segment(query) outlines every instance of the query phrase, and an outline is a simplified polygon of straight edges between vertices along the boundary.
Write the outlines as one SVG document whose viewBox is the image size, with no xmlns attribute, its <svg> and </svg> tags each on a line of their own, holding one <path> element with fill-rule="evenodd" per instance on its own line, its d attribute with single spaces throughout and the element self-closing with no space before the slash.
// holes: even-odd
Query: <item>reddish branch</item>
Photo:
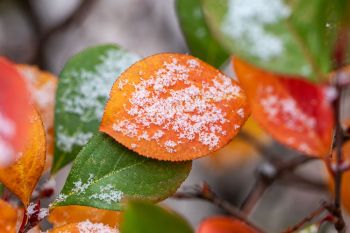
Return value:
<svg viewBox="0 0 350 233">
<path fill-rule="evenodd" d="M 322 214 L 326 209 L 325 207 L 326 203 L 323 203 L 321 206 L 304 218 L 299 222 L 293 226 L 291 227 L 290 227 L 281 233 L 291 233 L 296 232 L 304 227 L 304 225 L 310 222 L 314 219 Z"/>
<path fill-rule="evenodd" d="M 209 202 L 217 206 L 225 211 L 229 214 L 238 219 L 244 222 L 248 225 L 255 229 L 258 232 L 263 233 L 264 231 L 260 228 L 248 220 L 247 216 L 234 206 L 225 200 L 219 198 L 212 190 L 209 186 L 209 185 L 205 183 L 201 186 L 199 186 L 188 188 L 184 188 L 184 191 L 175 193 L 172 198 L 182 199 L 195 198 L 204 200 Z"/>
</svg>

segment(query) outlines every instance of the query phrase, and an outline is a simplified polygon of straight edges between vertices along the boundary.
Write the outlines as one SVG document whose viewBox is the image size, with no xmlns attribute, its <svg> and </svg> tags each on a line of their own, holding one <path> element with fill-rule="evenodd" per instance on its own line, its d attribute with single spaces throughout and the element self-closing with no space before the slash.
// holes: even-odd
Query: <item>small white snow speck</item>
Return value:
<svg viewBox="0 0 350 233">
<path fill-rule="evenodd" d="M 242 108 L 238 109 L 236 113 L 242 118 L 244 118 L 245 115 L 244 110 L 245 109 Z"/>
<path fill-rule="evenodd" d="M 93 174 L 89 174 L 89 178 L 88 179 L 84 184 L 81 179 L 77 180 L 79 181 L 73 182 L 74 188 L 73 186 L 72 192 L 79 194 L 84 193 L 86 189 L 88 189 L 91 184 L 92 184 L 94 177 L 94 175 Z"/>
</svg>

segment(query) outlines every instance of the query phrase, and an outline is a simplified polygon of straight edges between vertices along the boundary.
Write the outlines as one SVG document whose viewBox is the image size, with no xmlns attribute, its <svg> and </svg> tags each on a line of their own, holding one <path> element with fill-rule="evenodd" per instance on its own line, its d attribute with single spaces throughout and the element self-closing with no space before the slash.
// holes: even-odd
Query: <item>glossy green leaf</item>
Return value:
<svg viewBox="0 0 350 233">
<path fill-rule="evenodd" d="M 150 159 L 139 155 L 118 143 L 111 137 L 103 133 L 97 133 L 81 151 L 75 160 L 72 168 L 61 193 L 53 204 L 53 206 L 80 205 L 112 210 L 121 210 L 123 199 L 141 199 L 156 202 L 164 199 L 173 194 L 188 175 L 191 169 L 191 162 L 168 162 Z"/>
<path fill-rule="evenodd" d="M 179 23 L 182 30 L 188 46 L 192 54 L 197 57 L 218 68 L 228 59 L 229 55 L 221 46 L 211 34 L 205 20 L 203 12 L 202 12 L 200 0 L 176 0 L 176 7 Z"/>
<path fill-rule="evenodd" d="M 64 67 L 59 80 L 56 98 L 55 121 L 55 150 L 54 161 L 52 171 L 54 173 L 74 159 L 76 155 L 98 129 L 103 112 L 104 107 L 109 95 L 110 90 L 114 82 L 123 71 L 139 59 L 139 57 L 135 55 L 125 51 L 114 45 L 103 45 L 96 47 L 87 49 L 71 58 Z"/>
<path fill-rule="evenodd" d="M 193 231 L 191 227 L 184 219 L 174 212 L 162 208 L 145 202 L 136 201 L 132 201 L 127 204 L 126 210 L 123 216 L 123 220 L 121 224 L 121 233 L 165 233 L 163 232 L 172 233 L 192 233 Z"/>
<path fill-rule="evenodd" d="M 327 73 L 332 70 L 333 63 L 332 58 L 332 54 L 339 29 L 341 14 L 338 9 L 342 5 L 346 5 L 346 1 L 340 0 L 331 1 L 327 0 L 314 0 L 310 1 L 298 0 L 202 0 L 205 16 L 211 29 L 221 43 L 233 54 L 255 65 L 268 70 L 284 74 L 301 75 L 314 80 L 324 78 Z"/>
</svg>

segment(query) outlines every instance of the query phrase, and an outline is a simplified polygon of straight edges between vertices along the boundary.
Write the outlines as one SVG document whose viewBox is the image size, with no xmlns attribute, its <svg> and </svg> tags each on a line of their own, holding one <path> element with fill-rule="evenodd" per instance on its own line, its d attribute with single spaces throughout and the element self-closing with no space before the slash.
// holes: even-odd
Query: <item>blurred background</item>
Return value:
<svg viewBox="0 0 350 233">
<path fill-rule="evenodd" d="M 68 58 L 79 51 L 87 47 L 103 43 L 116 43 L 120 46 L 144 57 L 157 53 L 170 52 L 189 53 L 176 16 L 174 0 L 106 0 L 102 1 L 92 0 L 34 0 L 30 1 L 12 0 L 0 0 L 0 55 L 8 57 L 17 63 L 26 63 L 33 64 L 58 75 Z M 189 177 L 183 186 L 187 187 L 199 184 L 204 181 L 208 183 L 221 199 L 225 199 L 237 206 L 241 205 L 252 188 L 262 188 L 261 197 L 251 211 L 251 219 L 259 225 L 263 225 L 268 232 L 279 232 L 288 226 L 293 225 L 319 206 L 322 200 L 326 199 L 329 193 L 325 176 L 326 172 L 324 167 L 316 161 L 309 162 L 293 173 L 275 182 L 267 189 L 257 181 L 259 177 L 264 179 L 275 172 L 274 168 L 269 161 L 281 161 L 295 158 L 295 154 L 272 140 L 257 126 L 255 122 L 251 121 L 244 131 L 250 135 L 241 135 L 227 146 L 214 155 L 194 162 L 193 169 Z M 225 214 L 221 210 L 206 202 L 195 200 L 180 200 L 168 199 L 165 203 L 186 217 L 195 228 L 205 217 L 215 214 Z M 60 173 L 58 183 L 62 185 L 68 170 L 68 167 Z M 256 149 L 261 144 L 268 152 L 263 155 Z M 232 76 L 231 66 L 227 65 L 223 70 Z"/>
</svg>

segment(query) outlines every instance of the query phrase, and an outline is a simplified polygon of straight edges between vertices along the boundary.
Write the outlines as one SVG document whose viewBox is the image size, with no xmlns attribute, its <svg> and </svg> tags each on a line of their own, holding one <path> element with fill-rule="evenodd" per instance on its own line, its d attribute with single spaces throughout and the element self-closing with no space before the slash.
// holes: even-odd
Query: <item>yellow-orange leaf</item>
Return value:
<svg viewBox="0 0 350 233">
<path fill-rule="evenodd" d="M 0 199 L 0 233 L 14 233 L 16 232 L 17 214 L 17 209 L 6 202 Z"/>
<path fill-rule="evenodd" d="M 234 59 L 234 67 L 240 82 L 247 94 L 252 111 L 252 116 L 277 140 L 284 144 L 309 155 L 324 156 L 329 153 L 332 137 L 333 125 L 334 125 L 332 108 L 331 103 L 336 94 L 333 89 L 325 85 L 315 85 L 299 78 L 284 77 L 264 71 L 250 65 L 239 59 Z"/>
<path fill-rule="evenodd" d="M 45 170 L 50 169 L 52 164 L 54 145 L 54 116 L 55 96 L 57 85 L 57 77 L 50 73 L 39 70 L 36 66 L 22 65 L 17 65 L 17 68 L 24 78 L 25 78 L 33 99 L 41 116 L 45 129 L 46 133 L 47 151 Z"/>
<path fill-rule="evenodd" d="M 212 217 L 205 220 L 201 223 L 197 232 L 198 233 L 256 233 L 258 232 L 243 222 L 240 221 L 229 217 L 219 216 L 215 216 L 217 217 Z"/>
<path fill-rule="evenodd" d="M 245 94 L 241 89 L 237 82 L 224 75 L 220 71 L 200 60 L 191 56 L 182 54 L 159 54 L 147 58 L 134 64 L 119 77 L 115 83 L 110 94 L 110 98 L 106 106 L 100 130 L 108 134 L 124 145 L 144 156 L 162 160 L 178 161 L 195 159 L 219 149 L 225 145 L 235 136 L 250 114 Z"/>
<path fill-rule="evenodd" d="M 100 232 L 107 233 L 119 233 L 119 232 L 116 228 L 112 228 L 108 226 L 101 223 L 93 223 L 89 221 L 83 221 L 85 222 L 73 223 L 69 224 L 50 230 L 49 233 L 60 233 L 64 232 L 69 233 L 82 233 L 80 232 L 89 233 L 96 233 Z"/>
<path fill-rule="evenodd" d="M 120 212 L 100 209 L 95 208 L 86 206 L 78 206 L 72 205 L 70 206 L 66 206 L 56 207 L 51 211 L 48 219 L 55 227 L 59 227 L 66 224 L 75 223 L 87 220 L 91 221 L 93 223 L 102 223 L 114 228 L 119 226 L 120 218 Z"/>
<path fill-rule="evenodd" d="M 23 204 L 26 206 L 28 205 L 32 192 L 36 185 L 43 171 L 45 163 L 45 134 L 43 125 L 39 115 L 34 108 L 33 108 L 30 116 L 27 116 L 29 121 L 29 134 L 28 139 L 23 152 L 20 153 L 22 154 L 16 162 L 10 166 L 0 169 L 0 181 L 10 190 L 19 197 Z"/>
</svg>

